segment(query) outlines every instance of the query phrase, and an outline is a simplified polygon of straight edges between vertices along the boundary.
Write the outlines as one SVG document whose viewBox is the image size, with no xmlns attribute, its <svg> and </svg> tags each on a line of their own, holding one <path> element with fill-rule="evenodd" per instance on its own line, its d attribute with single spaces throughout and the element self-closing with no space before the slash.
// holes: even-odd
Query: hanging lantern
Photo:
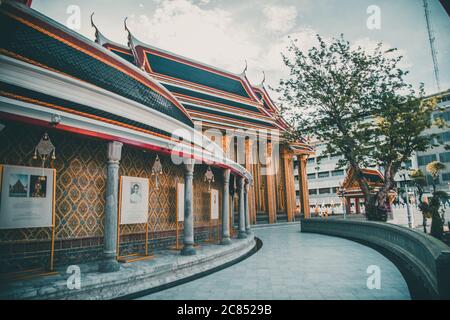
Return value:
<svg viewBox="0 0 450 320">
<path fill-rule="evenodd" d="M 163 173 L 163 171 L 161 163 L 159 157 L 159 155 L 157 155 L 151 171 L 151 175 L 154 176 L 155 176 L 155 189 L 157 190 L 159 189 L 159 185 L 158 176 Z"/>
<path fill-rule="evenodd" d="M 204 181 L 207 181 L 208 183 L 208 190 L 211 190 L 211 182 L 214 182 L 214 175 L 212 171 L 210 166 L 208 166 L 207 170 L 204 177 Z"/>
<path fill-rule="evenodd" d="M 50 158 L 52 161 L 56 159 L 55 150 L 55 148 L 49 137 L 47 132 L 45 132 L 43 136 L 37 145 L 34 150 L 33 160 L 37 160 L 39 158 L 41 161 L 42 168 L 43 170 L 41 179 L 45 179 L 44 172 L 45 165 L 46 161 Z"/>
</svg>

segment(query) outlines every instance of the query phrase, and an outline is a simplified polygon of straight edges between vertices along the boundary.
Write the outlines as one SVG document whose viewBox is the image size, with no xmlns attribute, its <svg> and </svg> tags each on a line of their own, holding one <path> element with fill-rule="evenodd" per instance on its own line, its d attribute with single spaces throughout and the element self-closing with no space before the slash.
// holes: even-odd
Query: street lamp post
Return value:
<svg viewBox="0 0 450 320">
<path fill-rule="evenodd" d="M 405 184 L 406 196 L 406 204 L 407 210 L 408 226 L 409 228 L 413 228 L 412 216 L 411 213 L 409 199 L 409 194 L 408 189 L 406 175 L 407 177 L 407 171 L 405 166 L 402 166 L 400 172 L 399 172 L 401 177 L 403 177 L 403 180 Z"/>
</svg>

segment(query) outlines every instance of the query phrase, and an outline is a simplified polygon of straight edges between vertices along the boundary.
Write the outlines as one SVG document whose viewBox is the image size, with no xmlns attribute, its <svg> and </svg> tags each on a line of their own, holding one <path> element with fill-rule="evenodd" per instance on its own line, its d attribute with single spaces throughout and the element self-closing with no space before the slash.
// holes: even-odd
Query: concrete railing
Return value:
<svg viewBox="0 0 450 320">
<path fill-rule="evenodd" d="M 301 231 L 341 237 L 357 241 L 372 247 L 390 259 L 399 268 L 408 284 L 412 298 L 427 299 L 450 299 L 450 248 L 440 241 L 428 235 L 403 227 L 381 222 L 361 221 L 334 219 L 312 219 L 301 219 Z"/>
</svg>

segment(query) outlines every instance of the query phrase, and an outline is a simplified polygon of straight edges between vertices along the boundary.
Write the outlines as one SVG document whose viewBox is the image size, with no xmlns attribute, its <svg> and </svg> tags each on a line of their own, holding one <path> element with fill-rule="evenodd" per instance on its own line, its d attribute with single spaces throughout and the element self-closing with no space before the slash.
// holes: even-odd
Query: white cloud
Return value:
<svg viewBox="0 0 450 320">
<path fill-rule="evenodd" d="M 238 27 L 229 12 L 218 8 L 209 9 L 186 0 L 175 0 L 171 1 L 162 1 L 154 12 L 150 15 L 131 16 L 129 20 L 131 29 L 134 35 L 143 41 L 166 50 L 232 71 L 239 72 L 244 68 L 246 58 L 251 59 L 259 54 L 261 47 L 249 39 L 248 35 Z"/>
<path fill-rule="evenodd" d="M 231 12 L 217 7 L 211 8 L 204 6 L 199 2 L 194 3 L 187 0 L 161 0 L 156 9 L 149 15 L 145 14 L 130 16 L 129 20 L 129 27 L 137 38 L 151 45 L 203 62 L 237 73 L 243 70 L 246 58 L 248 62 L 247 76 L 252 84 L 259 84 L 262 79 L 262 71 L 266 72 L 266 84 L 271 86 L 276 87 L 280 78 L 288 76 L 288 71 L 282 60 L 281 51 L 285 52 L 290 40 L 287 35 L 299 39 L 299 44 L 307 50 L 314 45 L 316 31 L 309 28 L 298 29 L 288 34 L 267 36 L 261 37 L 261 30 L 252 29 L 251 25 L 245 25 L 237 21 L 238 17 Z"/>
<path fill-rule="evenodd" d="M 274 32 L 280 33 L 284 33 L 290 31 L 295 25 L 296 20 L 297 16 L 297 10 L 295 6 L 268 6 L 263 7 L 263 12 L 266 20 L 265 23 L 266 28 Z"/>
</svg>

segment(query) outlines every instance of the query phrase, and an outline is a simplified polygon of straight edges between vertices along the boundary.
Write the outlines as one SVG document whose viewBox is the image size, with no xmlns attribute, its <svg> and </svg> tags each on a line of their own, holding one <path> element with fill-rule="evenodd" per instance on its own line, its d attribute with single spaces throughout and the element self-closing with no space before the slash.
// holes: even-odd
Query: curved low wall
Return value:
<svg viewBox="0 0 450 320">
<path fill-rule="evenodd" d="M 410 289 L 412 298 L 427 299 L 450 299 L 450 249 L 444 243 L 425 234 L 403 227 L 382 222 L 323 219 L 301 219 L 301 232 L 308 232 L 341 237 L 361 242 L 376 249 L 393 261 L 404 275 Z"/>
</svg>

